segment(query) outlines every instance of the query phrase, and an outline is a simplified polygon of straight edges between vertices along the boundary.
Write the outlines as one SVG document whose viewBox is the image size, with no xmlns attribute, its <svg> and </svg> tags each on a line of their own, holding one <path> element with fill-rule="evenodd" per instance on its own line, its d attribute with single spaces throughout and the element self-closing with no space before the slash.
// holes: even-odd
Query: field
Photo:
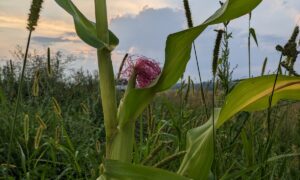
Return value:
<svg viewBox="0 0 300 180">
<path fill-rule="evenodd" d="M 281 54 L 277 70 L 271 73 L 265 73 L 266 59 L 262 67 L 261 76 L 252 78 L 249 65 L 249 78 L 238 80 L 232 78 L 233 70 L 229 62 L 231 33 L 227 29 L 230 20 L 250 13 L 262 1 L 258 0 L 228 0 L 215 15 L 208 19 L 206 23 L 194 28 L 187 0 L 184 3 L 189 30 L 173 34 L 168 38 L 166 52 L 166 62 L 163 69 L 153 60 L 145 57 L 126 54 L 118 74 L 113 74 L 110 53 L 118 43 L 118 38 L 111 34 L 107 28 L 107 16 L 99 10 L 106 10 L 105 0 L 96 0 L 96 25 L 79 15 L 79 11 L 69 0 L 55 0 L 59 5 L 73 16 L 78 35 L 83 41 L 97 49 L 99 61 L 99 72 L 91 72 L 81 69 L 70 70 L 69 65 L 77 60 L 61 52 L 52 52 L 50 48 L 41 56 L 29 48 L 23 49 L 19 47 L 14 51 L 15 59 L 6 62 L 0 69 L 0 179 L 142 179 L 200 179 L 289 179 L 293 180 L 300 179 L 300 80 L 294 65 L 299 55 L 299 27 L 296 26 L 286 44 L 274 47 L 274 53 Z M 216 33 L 215 44 L 211 69 L 212 73 L 211 81 L 202 83 L 199 71 L 200 83 L 194 83 L 190 77 L 184 79 L 185 67 L 189 59 L 189 53 L 193 52 L 194 39 L 209 25 L 220 23 L 225 27 Z M 38 16 L 43 0 L 33 0 L 28 22 L 29 40 L 37 25 Z M 249 43 L 248 50 L 250 63 L 250 42 L 258 43 L 254 28 L 249 28 Z M 245 7 L 238 9 L 239 3 L 246 3 Z M 178 44 L 189 47 L 182 50 Z"/>
</svg>

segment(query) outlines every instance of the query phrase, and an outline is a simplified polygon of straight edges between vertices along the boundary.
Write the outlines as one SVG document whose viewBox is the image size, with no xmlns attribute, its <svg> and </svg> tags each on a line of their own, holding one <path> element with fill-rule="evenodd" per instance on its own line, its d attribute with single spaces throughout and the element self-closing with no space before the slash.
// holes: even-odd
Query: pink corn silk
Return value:
<svg viewBox="0 0 300 180">
<path fill-rule="evenodd" d="M 126 67 L 122 73 L 122 76 L 127 79 L 129 79 L 133 72 L 134 71 L 135 71 L 137 75 L 136 80 L 136 84 L 137 88 L 143 88 L 147 87 L 158 77 L 161 72 L 161 70 L 158 63 L 153 60 L 149 59 L 146 57 L 139 57 L 136 59 L 132 59 L 132 56 L 131 56 L 127 58 L 125 66 Z"/>
</svg>

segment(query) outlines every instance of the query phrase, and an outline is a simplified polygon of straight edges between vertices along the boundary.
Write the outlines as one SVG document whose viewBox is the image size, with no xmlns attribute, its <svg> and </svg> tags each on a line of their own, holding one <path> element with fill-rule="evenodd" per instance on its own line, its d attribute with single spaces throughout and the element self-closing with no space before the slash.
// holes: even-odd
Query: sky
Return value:
<svg viewBox="0 0 300 180">
<path fill-rule="evenodd" d="M 147 56 L 152 59 L 158 60 L 163 67 L 165 42 L 168 35 L 186 28 L 186 22 L 184 13 L 182 0 L 107 0 L 107 4 L 109 20 L 109 28 L 119 37 L 120 41 L 119 45 L 112 54 L 112 59 L 115 70 L 117 70 L 125 53 Z M 273 73 L 279 60 L 279 53 L 275 51 L 275 46 L 279 44 L 283 45 L 288 39 L 292 31 L 296 24 L 300 25 L 300 0 L 264 0 L 253 12 L 251 25 L 256 31 L 259 47 L 252 40 L 252 75 L 256 76 L 260 74 L 263 61 L 267 56 L 269 60 L 265 71 Z M 31 50 L 36 49 L 38 53 L 44 54 L 49 46 L 52 50 L 52 52 L 61 51 L 66 55 L 73 54 L 78 60 L 70 67 L 77 68 L 83 67 L 86 70 L 93 71 L 97 69 L 96 53 L 94 48 L 90 47 L 79 39 L 75 34 L 72 18 L 52 0 L 45 0 L 41 14 L 39 24 L 32 37 Z M 2 63 L 7 60 L 13 59 L 12 52 L 18 45 L 25 47 L 28 34 L 26 30 L 26 22 L 31 0 L 0 0 L 0 60 Z M 248 17 L 245 16 L 231 22 L 228 28 L 233 34 L 233 38 L 229 41 L 230 47 L 230 66 L 234 69 L 233 78 L 244 78 L 248 76 L 247 42 L 248 30 Z M 199 36 L 195 42 L 200 64 L 201 73 L 205 81 L 211 79 L 211 63 L 213 47 L 216 34 L 213 29 L 223 28 L 221 24 L 207 28 L 205 32 Z M 219 7 L 219 0 L 190 0 L 190 2 L 194 25 L 198 25 L 216 11 Z M 94 0 L 72 0 L 77 6 L 90 20 L 94 21 Z M 185 76 L 191 76 L 194 81 L 198 82 L 196 65 L 194 56 L 192 56 L 186 70 Z M 298 62 L 295 68 L 300 70 L 300 63 Z"/>
</svg>

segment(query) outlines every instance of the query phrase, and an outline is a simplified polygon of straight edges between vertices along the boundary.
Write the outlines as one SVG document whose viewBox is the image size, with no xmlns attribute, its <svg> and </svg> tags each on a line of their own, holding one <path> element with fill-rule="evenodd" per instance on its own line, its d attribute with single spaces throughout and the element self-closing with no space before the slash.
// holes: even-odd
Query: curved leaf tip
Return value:
<svg viewBox="0 0 300 180">
<path fill-rule="evenodd" d="M 73 3 L 71 0 L 55 0 L 55 2 L 73 17 L 75 28 L 77 34 L 84 42 L 93 47 L 99 49 L 106 48 L 111 51 L 119 44 L 119 40 L 110 30 L 109 33 L 109 44 L 107 44 L 101 41 L 97 36 L 95 23 L 94 23 L 87 19 Z"/>
</svg>

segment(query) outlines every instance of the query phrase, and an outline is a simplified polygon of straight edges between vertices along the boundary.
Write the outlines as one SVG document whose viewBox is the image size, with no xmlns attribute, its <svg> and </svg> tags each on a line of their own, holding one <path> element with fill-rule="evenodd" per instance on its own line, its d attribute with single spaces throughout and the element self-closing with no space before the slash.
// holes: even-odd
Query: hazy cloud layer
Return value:
<svg viewBox="0 0 300 180">
<path fill-rule="evenodd" d="M 80 40 L 75 33 L 66 33 L 61 36 L 57 37 L 40 36 L 36 36 L 32 37 L 32 40 L 36 42 L 44 45 L 53 45 L 57 43 L 69 42 L 70 43 L 77 43 L 81 42 Z"/>
</svg>

